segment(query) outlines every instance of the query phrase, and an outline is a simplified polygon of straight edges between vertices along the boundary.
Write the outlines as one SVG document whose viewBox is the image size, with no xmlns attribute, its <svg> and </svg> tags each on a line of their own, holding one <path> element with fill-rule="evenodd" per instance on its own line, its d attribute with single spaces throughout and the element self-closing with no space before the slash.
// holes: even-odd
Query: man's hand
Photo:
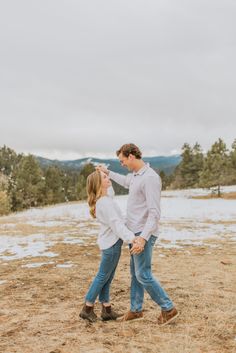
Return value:
<svg viewBox="0 0 236 353">
<path fill-rule="evenodd" d="M 96 166 L 96 170 L 101 171 L 108 175 L 109 174 L 109 170 L 104 166 L 106 165 L 98 164 L 100 165 Z"/>
<path fill-rule="evenodd" d="M 133 245 L 130 251 L 131 256 L 132 255 L 141 253 L 144 249 L 146 242 L 147 241 L 143 238 L 138 236 L 133 240 Z"/>
</svg>

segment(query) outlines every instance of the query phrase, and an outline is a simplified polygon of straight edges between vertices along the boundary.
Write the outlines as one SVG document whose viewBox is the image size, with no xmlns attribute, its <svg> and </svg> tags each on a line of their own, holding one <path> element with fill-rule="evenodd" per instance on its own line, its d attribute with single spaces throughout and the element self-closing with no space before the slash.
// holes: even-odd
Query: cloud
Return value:
<svg viewBox="0 0 236 353">
<path fill-rule="evenodd" d="M 230 145 L 236 136 L 234 126 L 236 107 L 235 99 L 236 83 L 236 40 L 234 35 L 236 28 L 234 17 L 236 3 L 231 1 L 207 0 L 156 1 L 122 0 L 118 2 L 109 0 L 95 1 L 55 0 L 38 2 L 13 0 L 4 3 L 0 16 L 0 92 L 1 96 L 0 115 L 0 141 L 19 151 L 29 152 L 62 158 L 69 156 L 110 155 L 124 142 L 132 141 L 140 145 L 146 154 L 169 154 L 174 150 L 180 150 L 184 142 L 193 143 L 197 140 L 206 149 L 220 136 Z"/>
</svg>

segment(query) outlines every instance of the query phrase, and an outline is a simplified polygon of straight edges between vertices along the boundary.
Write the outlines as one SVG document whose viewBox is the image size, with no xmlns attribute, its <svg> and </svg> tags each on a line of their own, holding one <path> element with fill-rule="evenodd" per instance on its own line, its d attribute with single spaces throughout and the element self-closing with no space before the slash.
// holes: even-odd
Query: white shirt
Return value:
<svg viewBox="0 0 236 353">
<path fill-rule="evenodd" d="M 96 203 L 96 217 L 101 224 L 97 242 L 100 249 L 104 250 L 114 245 L 120 238 L 127 243 L 131 243 L 134 238 L 134 233 L 129 230 L 126 226 L 120 209 L 116 203 L 111 197 L 107 196 L 101 196 Z"/>
<path fill-rule="evenodd" d="M 136 233 L 141 232 L 140 236 L 147 240 L 153 235 L 158 236 L 159 221 L 161 213 L 160 206 L 161 184 L 161 180 L 158 174 L 147 164 L 137 172 L 130 173 L 125 176 L 111 171 L 109 173 L 110 178 L 116 182 L 129 190 L 129 193 L 127 205 L 127 218 L 126 225 L 132 232 Z"/>
</svg>

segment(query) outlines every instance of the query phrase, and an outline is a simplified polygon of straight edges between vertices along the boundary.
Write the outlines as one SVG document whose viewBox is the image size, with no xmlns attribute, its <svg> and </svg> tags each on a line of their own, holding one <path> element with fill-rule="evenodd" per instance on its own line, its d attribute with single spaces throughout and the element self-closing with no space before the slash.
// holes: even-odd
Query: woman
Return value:
<svg viewBox="0 0 236 353">
<path fill-rule="evenodd" d="M 101 251 L 101 260 L 99 269 L 85 297 L 85 303 L 80 314 L 81 318 L 94 322 L 97 320 L 97 316 L 94 311 L 94 304 L 98 295 L 102 307 L 101 316 L 102 320 L 116 320 L 119 316 L 111 307 L 109 296 L 109 291 L 121 253 L 121 248 L 124 241 L 131 244 L 135 238 L 134 234 L 124 225 L 122 214 L 118 206 L 108 194 L 108 190 L 111 186 L 111 182 L 107 174 L 101 171 L 95 171 L 88 176 L 87 181 L 87 188 L 88 202 L 90 209 L 90 213 L 93 218 L 97 218 L 101 224 L 101 228 L 99 233 L 97 242 Z"/>
</svg>

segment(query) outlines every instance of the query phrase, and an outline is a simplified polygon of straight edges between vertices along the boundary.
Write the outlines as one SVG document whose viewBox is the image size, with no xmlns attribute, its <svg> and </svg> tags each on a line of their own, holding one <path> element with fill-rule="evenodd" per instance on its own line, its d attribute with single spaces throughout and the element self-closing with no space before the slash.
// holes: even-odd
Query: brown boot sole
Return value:
<svg viewBox="0 0 236 353">
<path fill-rule="evenodd" d="M 92 319 L 82 314 L 79 314 L 79 317 L 82 319 L 87 321 L 91 323 L 94 323 L 100 319 L 98 318 L 94 319 L 96 318 Z"/>
</svg>

